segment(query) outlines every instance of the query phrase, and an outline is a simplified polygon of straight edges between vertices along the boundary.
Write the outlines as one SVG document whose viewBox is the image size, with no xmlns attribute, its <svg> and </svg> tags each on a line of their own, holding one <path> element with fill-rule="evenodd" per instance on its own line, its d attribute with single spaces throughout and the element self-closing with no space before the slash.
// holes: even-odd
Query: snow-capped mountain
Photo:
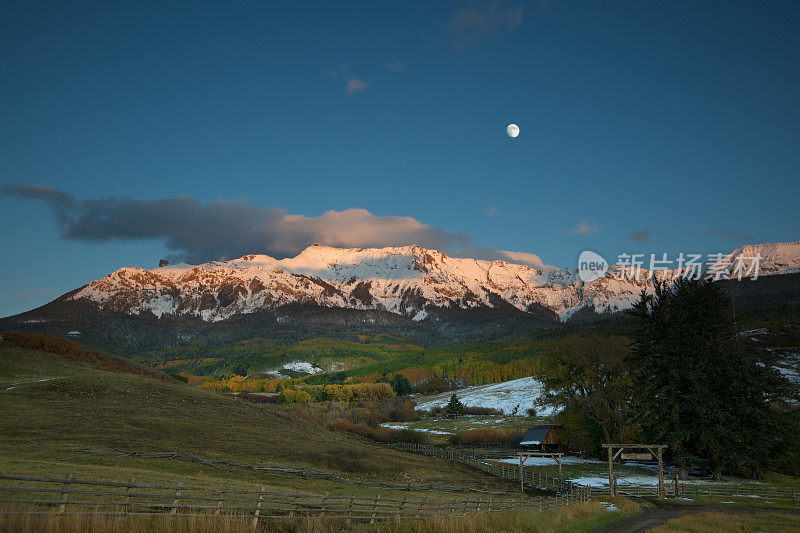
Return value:
<svg viewBox="0 0 800 533">
<path fill-rule="evenodd" d="M 739 262 L 739 258 L 755 257 L 757 254 L 761 257 L 759 275 L 800 273 L 800 241 L 795 242 L 783 243 L 773 243 L 750 245 L 746 245 L 738 248 L 726 256 L 723 261 L 727 261 L 730 265 L 735 265 Z"/>
<path fill-rule="evenodd" d="M 359 249 L 341 249 L 313 244 L 295 257 L 278 260 L 265 255 L 248 255 L 231 261 L 216 261 L 194 266 L 182 264 L 149 269 L 123 268 L 78 290 L 69 296 L 71 300 L 92 302 L 103 309 L 131 314 L 152 313 L 159 317 L 166 315 L 192 315 L 207 321 L 220 321 L 236 315 L 277 308 L 287 304 L 304 303 L 333 308 L 368 309 L 387 311 L 423 322 L 435 310 L 512 307 L 524 313 L 545 307 L 565 321 L 581 309 L 588 308 L 597 313 L 619 311 L 630 307 L 642 290 L 652 291 L 649 272 L 643 269 L 636 277 L 620 266 L 612 266 L 603 278 L 583 283 L 575 269 L 549 269 L 505 262 L 450 257 L 438 251 L 414 246 Z M 800 272 L 800 242 L 744 246 L 732 252 L 722 260 L 734 265 L 739 257 L 761 256 L 760 275 Z M 678 271 L 656 271 L 656 277 L 676 278 Z"/>
</svg>

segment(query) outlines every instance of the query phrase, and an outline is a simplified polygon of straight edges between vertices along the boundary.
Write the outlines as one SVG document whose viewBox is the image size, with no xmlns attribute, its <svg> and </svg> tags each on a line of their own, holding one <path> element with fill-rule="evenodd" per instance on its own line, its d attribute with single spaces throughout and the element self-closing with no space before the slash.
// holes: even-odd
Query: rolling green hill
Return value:
<svg viewBox="0 0 800 533">
<path fill-rule="evenodd" d="M 85 447 L 107 450 L 117 449 L 156 452 L 172 452 L 251 465 L 279 465 L 293 468 L 347 472 L 341 475 L 355 481 L 390 481 L 403 484 L 440 484 L 505 487 L 504 483 L 464 467 L 399 452 L 283 414 L 272 406 L 256 405 L 182 384 L 151 379 L 143 376 L 108 370 L 38 350 L 0 346 L 0 454 L 3 458 L 2 473 L 26 475 L 63 475 L 71 472 L 86 478 L 173 482 L 187 479 L 207 485 L 248 486 L 263 485 L 280 490 L 373 494 L 375 489 L 356 484 L 207 466 L 198 463 L 123 456 L 113 453 L 96 454 L 80 451 Z"/>
</svg>

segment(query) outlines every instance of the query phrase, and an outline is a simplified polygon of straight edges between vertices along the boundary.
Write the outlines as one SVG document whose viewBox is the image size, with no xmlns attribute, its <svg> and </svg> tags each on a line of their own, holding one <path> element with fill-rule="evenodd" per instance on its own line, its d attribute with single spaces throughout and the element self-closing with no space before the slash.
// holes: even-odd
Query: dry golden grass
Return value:
<svg viewBox="0 0 800 533">
<path fill-rule="evenodd" d="M 378 531 L 390 533 L 418 533 L 434 531 L 444 533 L 494 533 L 498 531 L 513 533 L 529 532 L 534 533 L 576 532 L 591 531 L 636 512 L 637 508 L 634 503 L 629 506 L 628 511 L 608 512 L 599 502 L 587 502 L 549 511 L 535 512 L 517 512 L 474 515 L 462 518 L 436 517 L 419 520 L 388 521 L 374 526 L 360 525 L 355 528 L 356 531 Z"/>
<path fill-rule="evenodd" d="M 103 454 L 88 454 L 80 451 L 83 446 L 108 450 L 175 451 L 185 455 L 194 454 L 207 459 L 225 459 L 243 464 L 272 465 L 338 471 L 356 481 L 417 485 L 429 483 L 486 487 L 498 491 L 510 490 L 511 484 L 467 467 L 417 455 L 400 452 L 289 415 L 275 406 L 257 405 L 179 384 L 163 382 L 125 373 L 112 372 L 44 352 L 4 346 L 0 348 L 0 453 L 3 474 L 62 477 L 69 472 L 82 479 L 125 481 L 132 477 L 141 483 L 172 484 L 179 481 L 192 485 L 257 490 L 262 484 L 273 490 L 372 496 L 378 492 L 385 498 L 393 496 L 391 491 L 331 481 L 224 468 L 216 469 L 201 464 Z M 409 498 L 421 498 L 424 494 L 408 494 Z M 405 491 L 393 495 L 403 499 Z M 454 498 L 459 494 L 449 494 L 442 498 Z M 52 381 L 37 382 L 46 377 Z"/>
<path fill-rule="evenodd" d="M 63 516 L 53 515 L 36 516 L 28 515 L 0 515 L 0 532 L 39 533 L 64 533 L 145 532 L 161 531 L 179 533 L 185 532 L 212 533 L 231 533 L 251 529 L 251 520 L 233 517 L 140 517 L 106 516 L 102 515 L 67 515 Z"/>
<path fill-rule="evenodd" d="M 696 514 L 673 519 L 650 530 L 654 533 L 683 532 L 692 533 L 749 532 L 767 531 L 771 533 L 792 533 L 800 531 L 800 516 L 791 514 L 771 513 L 732 513 L 711 512 L 707 513 Z"/>
<path fill-rule="evenodd" d="M 367 523 L 348 523 L 342 520 L 332 520 L 317 516 L 312 516 L 289 520 L 261 520 L 255 531 L 282 532 L 291 531 L 329 533 L 375 531 L 391 533 L 416 533 L 435 531 L 445 533 L 492 533 L 496 531 L 551 533 L 565 531 L 575 532 L 590 531 L 619 519 L 638 510 L 637 504 L 617 502 L 622 508 L 619 512 L 610 513 L 598 502 L 588 502 L 550 511 L 536 512 L 519 512 L 484 514 L 458 518 L 445 517 L 414 520 L 387 520 L 371 525 Z M 0 515 L 0 532 L 39 533 L 79 533 L 126 532 L 134 533 L 160 531 L 175 533 L 191 532 L 206 533 L 229 533 L 254 529 L 250 518 L 217 517 L 112 517 L 95 515 L 37 516 L 18 516 Z"/>
</svg>

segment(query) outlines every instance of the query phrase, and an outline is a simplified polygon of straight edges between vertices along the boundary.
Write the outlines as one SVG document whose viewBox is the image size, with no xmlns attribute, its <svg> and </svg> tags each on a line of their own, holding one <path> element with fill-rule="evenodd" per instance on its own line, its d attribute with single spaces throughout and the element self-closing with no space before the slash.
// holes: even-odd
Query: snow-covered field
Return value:
<svg viewBox="0 0 800 533">
<path fill-rule="evenodd" d="M 617 475 L 617 483 L 621 490 L 624 485 L 651 486 L 656 486 L 658 483 L 658 477 L 654 476 L 637 474 L 639 475 Z M 600 487 L 608 486 L 608 475 L 592 475 L 590 476 L 584 476 L 573 478 L 569 478 L 571 481 L 585 486 Z"/>
<path fill-rule="evenodd" d="M 323 371 L 323 369 L 315 366 L 310 363 L 301 361 L 298 360 L 284 364 L 282 368 L 287 370 L 291 370 L 302 373 L 309 374 L 313 374 L 318 373 Z"/>
<path fill-rule="evenodd" d="M 408 426 L 400 424 L 394 424 L 384 423 L 379 426 L 389 429 L 400 430 L 406 430 L 411 429 L 414 431 L 429 433 L 439 435 L 452 435 L 455 433 L 451 432 L 438 430 L 425 428 L 409 428 Z"/>
<path fill-rule="evenodd" d="M 526 416 L 527 409 L 534 408 L 538 416 L 549 416 L 555 412 L 554 408 L 537 406 L 536 402 L 543 394 L 542 383 L 532 377 L 529 377 L 488 385 L 473 386 L 432 396 L 417 398 L 417 408 L 423 410 L 446 405 L 454 392 L 461 402 L 466 406 L 491 408 L 500 410 L 507 415 L 513 414 L 516 408 L 516 415 Z"/>
<path fill-rule="evenodd" d="M 303 375 L 310 375 L 325 371 L 323 369 L 315 366 L 311 363 L 299 360 L 295 360 L 284 364 L 281 368 L 267 372 L 270 375 L 275 379 L 289 379 Z M 286 375 L 284 371 L 293 373 L 293 375 Z"/>
</svg>

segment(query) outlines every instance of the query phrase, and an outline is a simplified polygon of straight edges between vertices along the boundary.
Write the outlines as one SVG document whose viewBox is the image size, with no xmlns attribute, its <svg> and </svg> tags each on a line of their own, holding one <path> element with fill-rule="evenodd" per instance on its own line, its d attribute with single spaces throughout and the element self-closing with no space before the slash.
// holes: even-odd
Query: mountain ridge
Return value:
<svg viewBox="0 0 800 533">
<path fill-rule="evenodd" d="M 596 313 L 612 313 L 629 308 L 643 290 L 650 293 L 653 288 L 650 272 L 643 268 L 637 277 L 629 268 L 613 265 L 604 277 L 588 282 L 582 281 L 576 269 L 539 268 L 505 261 L 450 257 L 442 252 L 417 246 L 374 248 L 340 248 L 312 244 L 293 258 L 276 259 L 266 255 L 247 255 L 229 261 L 213 261 L 199 265 L 170 265 L 151 269 L 124 267 L 73 292 L 67 299 L 88 301 L 105 310 L 134 314 L 151 313 L 157 317 L 168 315 L 193 315 L 205 321 L 222 321 L 237 315 L 272 309 L 295 303 L 363 310 L 388 311 L 421 323 L 432 311 L 444 309 L 509 308 L 525 313 L 542 308 L 552 311 L 563 323 L 576 313 L 590 308 Z M 748 245 L 737 248 L 719 260 L 733 266 L 740 257 L 762 256 L 760 276 L 800 272 L 800 246 L 799 242 Z M 652 272 L 657 279 L 674 279 L 683 272 L 678 269 Z"/>
</svg>

